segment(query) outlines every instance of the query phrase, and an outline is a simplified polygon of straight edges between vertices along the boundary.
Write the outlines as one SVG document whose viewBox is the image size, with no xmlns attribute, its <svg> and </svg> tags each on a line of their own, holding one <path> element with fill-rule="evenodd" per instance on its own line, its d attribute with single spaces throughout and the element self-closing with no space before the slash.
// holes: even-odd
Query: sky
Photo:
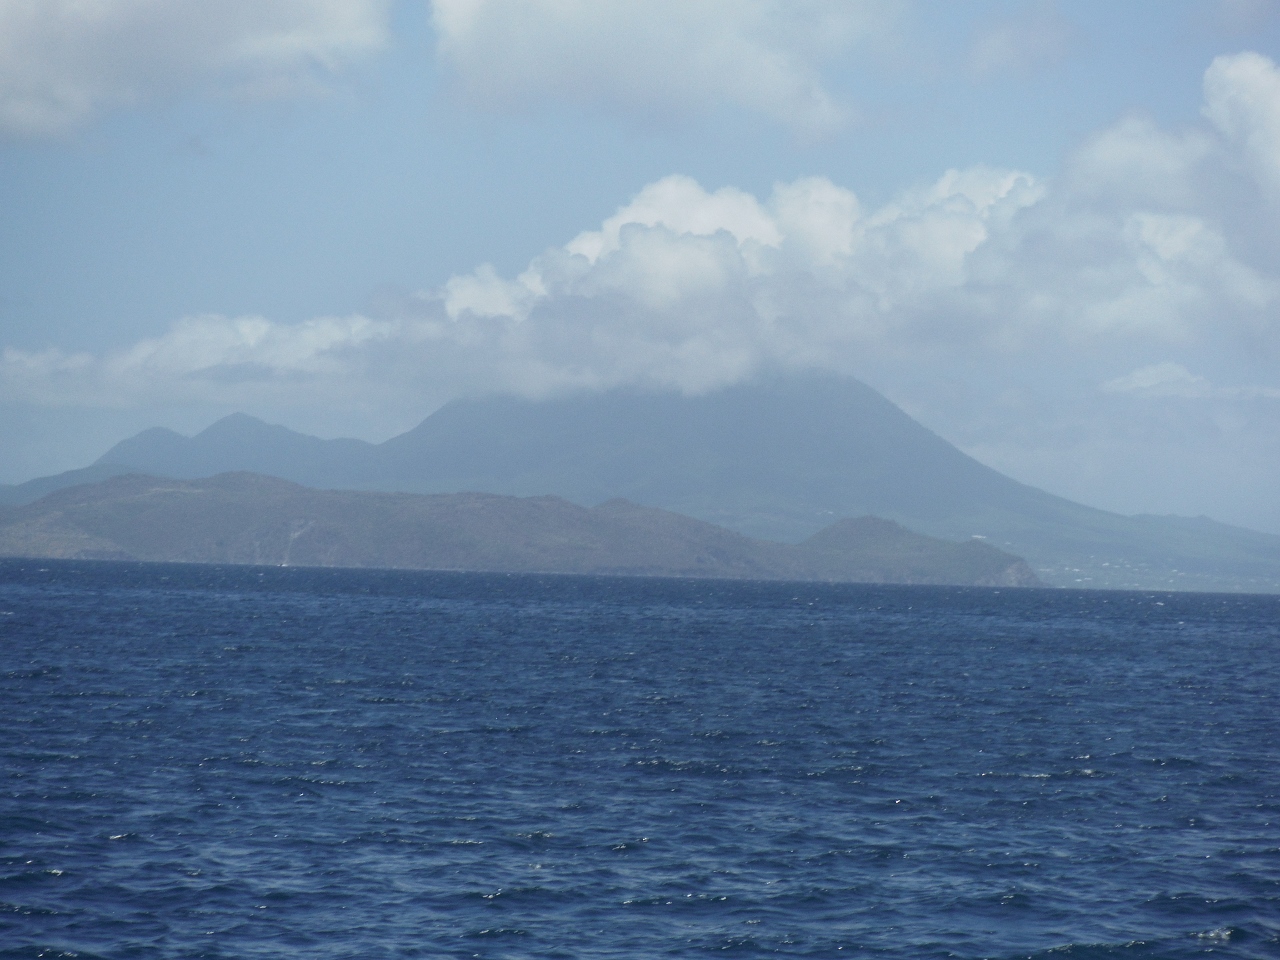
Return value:
<svg viewBox="0 0 1280 960">
<path fill-rule="evenodd" d="M 503 391 L 538 397 L 626 385 L 697 393 L 770 373 L 823 369 L 858 376 L 978 460 L 1053 493 L 1117 512 L 1200 515 L 1280 534 L 1280 4 L 1273 0 L 950 2 L 856 0 L 267 0 L 0 0 L 0 483 L 86 466 L 121 438 L 158 424 L 189 434 L 236 410 L 313 434 L 382 440 L 411 427 L 449 399 Z"/>
</svg>

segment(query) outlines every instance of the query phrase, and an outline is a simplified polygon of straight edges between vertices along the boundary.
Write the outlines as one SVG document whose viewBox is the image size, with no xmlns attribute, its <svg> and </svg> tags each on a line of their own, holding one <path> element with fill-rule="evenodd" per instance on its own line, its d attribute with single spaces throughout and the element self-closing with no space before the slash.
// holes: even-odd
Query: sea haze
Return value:
<svg viewBox="0 0 1280 960">
<path fill-rule="evenodd" d="M 600 957 L 792 956 L 1264 958 L 1280 953 L 1280 655 L 1280 597 L 844 585 L 0 560 L 0 772 L 0 957 Z"/>
<path fill-rule="evenodd" d="M 1239 529 L 1204 518 L 1123 516 L 1077 504 L 1023 484 L 982 465 L 915 421 L 883 396 L 856 379 L 812 372 L 769 376 L 696 396 L 626 389 L 532 400 L 503 395 L 453 402 L 435 412 L 414 429 L 376 446 L 353 440 L 320 440 L 241 415 L 228 416 L 192 438 L 153 428 L 115 446 L 93 466 L 0 489 L 0 525 L 7 505 L 29 504 L 53 491 L 129 473 L 193 480 L 238 470 L 270 475 L 316 488 L 425 493 L 482 492 L 526 497 L 552 494 L 588 508 L 618 498 L 700 519 L 751 537 L 797 544 L 838 520 L 868 515 L 893 520 L 912 532 L 955 542 L 977 537 L 1027 562 L 1041 582 L 1052 586 L 1280 593 L 1280 536 Z M 77 554 L 22 548 L 0 535 L 0 555 L 105 558 L 101 549 Z M 141 561 L 195 558 L 125 551 Z M 207 561 L 245 562 L 239 557 L 202 556 Z"/>
</svg>

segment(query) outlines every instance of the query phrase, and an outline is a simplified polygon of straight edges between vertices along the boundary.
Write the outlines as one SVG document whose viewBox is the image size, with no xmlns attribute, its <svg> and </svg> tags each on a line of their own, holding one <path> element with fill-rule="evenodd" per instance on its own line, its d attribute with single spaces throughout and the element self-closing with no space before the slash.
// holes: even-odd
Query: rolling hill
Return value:
<svg viewBox="0 0 1280 960">
<path fill-rule="evenodd" d="M 550 496 L 525 498 L 473 493 L 426 495 L 317 490 L 252 473 L 230 473 L 196 481 L 127 475 L 61 490 L 0 516 L 0 556 L 513 572 L 611 574 L 751 579 L 1008 586 L 1038 586 L 1038 580 L 1022 560 L 978 541 L 954 543 L 921 536 L 888 521 L 868 517 L 844 520 L 798 545 L 760 541 L 689 517 L 616 499 L 590 509 Z"/>
</svg>

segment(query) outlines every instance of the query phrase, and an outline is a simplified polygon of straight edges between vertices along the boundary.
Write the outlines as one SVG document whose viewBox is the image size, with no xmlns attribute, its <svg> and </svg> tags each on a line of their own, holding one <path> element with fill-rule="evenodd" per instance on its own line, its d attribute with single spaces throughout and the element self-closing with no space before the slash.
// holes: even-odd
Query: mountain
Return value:
<svg viewBox="0 0 1280 960">
<path fill-rule="evenodd" d="M 131 474 L 62 490 L 0 516 L 0 555 L 95 559 L 522 572 L 545 572 L 972 585 L 1031 586 L 1039 584 L 1023 560 L 979 542 L 953 543 L 916 535 L 889 521 L 869 517 L 842 521 L 797 546 L 761 541 L 689 517 L 616 499 L 590 509 L 550 496 L 526 498 L 474 493 L 427 495 L 315 490 L 259 474 L 231 473 L 191 482 Z"/>
<path fill-rule="evenodd" d="M 425 492 L 476 490 L 522 496 L 552 493 L 586 505 L 619 496 L 696 515 L 759 536 L 799 540 L 841 516 L 866 513 L 938 520 L 979 507 L 1025 510 L 1044 495 L 979 464 L 920 425 L 879 394 L 854 379 L 810 375 L 743 385 L 696 397 L 625 390 L 540 401 L 501 396 L 451 402 L 408 432 L 377 446 L 308 437 L 240 415 L 229 416 L 191 439 L 165 430 L 147 431 L 114 447 L 98 461 L 166 476 L 195 478 L 226 470 L 248 470 L 286 478 L 309 486 Z"/>
<path fill-rule="evenodd" d="M 56 490 L 72 486 L 97 482 L 105 479 L 134 471 L 136 468 L 110 463 L 99 462 L 88 467 L 69 471 L 57 475 L 37 478 L 17 485 L 0 485 L 0 508 L 20 505 L 32 502 Z"/>
<path fill-rule="evenodd" d="M 962 541 L 976 536 L 1026 558 L 1045 582 L 1066 586 L 1280 592 L 1280 538 L 1196 518 L 1123 516 L 1083 506 L 1015 481 L 974 460 L 918 423 L 877 392 L 851 378 L 810 374 L 762 380 L 694 397 L 624 390 L 538 401 L 501 397 L 453 401 L 414 428 L 377 446 L 349 440 L 319 440 L 237 414 L 190 438 L 167 431 L 148 431 L 109 450 L 96 466 L 191 479 L 231 470 L 252 470 L 319 487 L 430 493 L 477 491 L 522 496 L 551 494 L 588 506 L 617 497 L 690 515 L 754 537 L 797 542 L 840 518 L 875 514 L 932 537 Z"/>
<path fill-rule="evenodd" d="M 127 467 L 133 471 L 177 478 L 200 478 L 231 471 L 247 471 L 277 476 L 318 487 L 340 486 L 353 465 L 371 461 L 376 455 L 376 448 L 367 442 L 350 439 L 324 440 L 292 431 L 282 426 L 270 425 L 244 414 L 233 414 L 218 421 L 192 439 L 165 428 L 152 428 L 117 444 L 95 466 L 115 465 Z"/>
</svg>

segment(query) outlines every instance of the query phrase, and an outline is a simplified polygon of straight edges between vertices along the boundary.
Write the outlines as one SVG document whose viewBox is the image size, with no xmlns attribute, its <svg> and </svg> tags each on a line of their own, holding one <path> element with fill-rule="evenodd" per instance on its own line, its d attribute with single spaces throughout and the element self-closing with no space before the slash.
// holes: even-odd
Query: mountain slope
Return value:
<svg viewBox="0 0 1280 960">
<path fill-rule="evenodd" d="M 488 494 L 419 495 L 316 490 L 256 474 L 234 473 L 192 482 L 132 475 L 59 491 L 0 517 L 0 555 L 254 564 L 682 576 L 730 578 L 1021 586 L 1036 585 L 1036 578 L 1020 559 L 980 543 L 958 544 L 921 537 L 883 520 L 846 521 L 837 536 L 815 543 L 789 545 L 756 540 L 699 520 L 619 500 L 588 509 L 556 497 L 519 498 Z"/>
<path fill-rule="evenodd" d="M 193 438 L 143 434 L 111 450 L 98 462 L 187 479 L 227 470 L 255 470 L 314 486 L 435 493 L 473 490 L 521 496 L 552 494 L 587 505 L 618 497 L 683 513 L 756 537 L 798 542 L 840 517 L 876 514 L 933 537 L 964 540 L 976 535 L 1027 558 L 1047 582 L 1063 585 L 1145 588 L 1280 591 L 1280 537 L 1253 533 L 1202 519 L 1126 517 L 1090 508 L 1016 482 L 968 457 L 858 380 L 804 374 L 736 386 L 698 397 L 628 391 L 536 401 L 499 397 L 449 403 L 412 430 L 377 446 L 351 441 L 322 441 L 243 417 L 227 418 Z"/>
<path fill-rule="evenodd" d="M 507 396 L 452 403 L 379 448 L 376 468 L 379 482 L 422 483 L 523 494 L 551 490 L 586 504 L 619 495 L 703 516 L 719 511 L 754 534 L 793 539 L 814 532 L 837 516 L 855 513 L 928 515 L 939 519 L 977 505 L 1027 507 L 1041 494 L 979 464 L 919 424 L 871 388 L 851 379 L 814 376 L 736 386 L 698 397 L 619 391 L 588 398 L 574 397 L 532 403 Z M 834 506 L 856 501 L 861 509 L 852 511 Z"/>
<path fill-rule="evenodd" d="M 62 473 L 57 475 L 37 478 L 17 485 L 0 485 L 0 509 L 10 506 L 18 506 L 35 501 L 54 491 L 73 486 L 98 482 L 114 476 L 136 471 L 135 467 L 99 461 L 91 466 Z"/>
</svg>

